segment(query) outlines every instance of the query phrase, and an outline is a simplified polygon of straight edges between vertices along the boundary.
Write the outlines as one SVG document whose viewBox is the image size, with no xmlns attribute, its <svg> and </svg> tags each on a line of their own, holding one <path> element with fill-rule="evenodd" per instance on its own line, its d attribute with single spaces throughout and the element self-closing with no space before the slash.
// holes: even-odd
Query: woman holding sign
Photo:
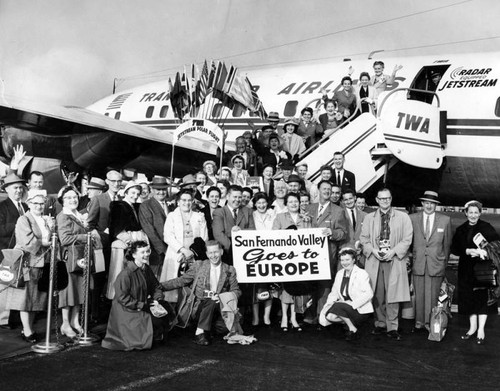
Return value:
<svg viewBox="0 0 500 391">
<path fill-rule="evenodd" d="M 468 221 L 458 227 L 452 240 L 451 253 L 459 256 L 458 271 L 458 309 L 459 313 L 468 315 L 470 322 L 469 330 L 461 337 L 464 340 L 468 340 L 477 332 L 476 344 L 484 344 L 485 333 L 484 329 L 488 314 L 497 312 L 496 304 L 488 306 L 488 289 L 478 286 L 474 273 L 474 266 L 478 263 L 483 262 L 487 252 L 480 245 L 480 239 L 484 239 L 488 242 L 496 241 L 500 239 L 494 228 L 488 223 L 480 219 L 482 208 L 482 204 L 477 201 L 470 201 L 465 204 L 464 211 Z"/>
<path fill-rule="evenodd" d="M 292 229 L 298 229 L 311 228 L 311 218 L 300 213 L 300 196 L 296 193 L 288 193 L 284 199 L 284 203 L 287 208 L 286 212 L 277 214 L 273 224 L 273 230 Z M 290 321 L 293 330 L 301 332 L 302 329 L 298 323 L 296 317 L 295 301 L 296 297 L 291 295 L 284 289 L 281 294 L 282 310 L 281 328 L 284 332 L 288 332 L 288 310 L 290 307 Z"/>
</svg>

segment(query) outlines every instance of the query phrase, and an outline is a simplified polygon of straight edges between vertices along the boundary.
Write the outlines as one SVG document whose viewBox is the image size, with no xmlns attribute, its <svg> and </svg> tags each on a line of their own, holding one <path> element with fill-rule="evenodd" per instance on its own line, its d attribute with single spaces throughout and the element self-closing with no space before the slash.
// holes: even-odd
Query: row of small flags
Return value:
<svg viewBox="0 0 500 391">
<path fill-rule="evenodd" d="M 188 113 L 192 116 L 199 115 L 200 106 L 204 104 L 210 106 L 211 98 L 218 99 L 223 106 L 232 110 L 235 106 L 240 105 L 245 111 L 246 109 L 264 119 L 268 116 L 254 88 L 247 77 L 241 74 L 238 69 L 232 66 L 228 70 L 223 61 L 212 61 L 209 67 L 205 59 L 201 72 L 199 71 L 198 67 L 192 64 L 189 70 L 184 69 L 182 73 L 177 72 L 173 83 L 169 77 L 170 98 L 172 109 L 174 110 L 176 117 L 182 120 Z M 206 114 L 211 112 L 205 110 Z"/>
</svg>

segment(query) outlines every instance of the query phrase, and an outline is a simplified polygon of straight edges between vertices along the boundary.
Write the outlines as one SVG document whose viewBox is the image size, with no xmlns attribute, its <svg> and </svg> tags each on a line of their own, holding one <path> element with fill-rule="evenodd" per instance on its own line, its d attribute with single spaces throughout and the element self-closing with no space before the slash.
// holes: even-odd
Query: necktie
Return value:
<svg viewBox="0 0 500 391">
<path fill-rule="evenodd" d="M 341 186 L 341 182 L 340 173 L 341 172 L 337 171 L 337 185 L 340 186 Z"/>
<path fill-rule="evenodd" d="M 353 226 L 354 231 L 356 228 L 356 222 L 354 210 L 355 209 L 351 209 L 352 220 Z"/>
<path fill-rule="evenodd" d="M 427 215 L 426 220 L 425 234 L 425 238 L 428 240 L 430 236 L 430 217 L 431 216 Z"/>
<path fill-rule="evenodd" d="M 237 218 L 237 209 L 235 209 L 237 208 L 233 209 L 233 215 L 235 224 L 236 224 Z"/>
<path fill-rule="evenodd" d="M 21 202 L 18 202 L 18 211 L 20 216 L 24 215 L 24 208 L 22 206 Z"/>
<path fill-rule="evenodd" d="M 323 212 L 324 206 L 325 205 L 319 205 L 319 208 L 317 218 L 317 220 L 318 222 Z"/>
<path fill-rule="evenodd" d="M 165 213 L 166 216 L 168 214 L 168 210 L 165 202 L 162 202 L 161 205 Z"/>
</svg>

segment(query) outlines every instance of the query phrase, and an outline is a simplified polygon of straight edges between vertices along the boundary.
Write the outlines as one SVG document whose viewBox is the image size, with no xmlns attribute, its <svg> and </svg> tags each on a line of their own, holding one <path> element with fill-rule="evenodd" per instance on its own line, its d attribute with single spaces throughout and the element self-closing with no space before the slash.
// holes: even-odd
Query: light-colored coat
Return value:
<svg viewBox="0 0 500 391">
<path fill-rule="evenodd" d="M 184 235 L 184 226 L 180 209 L 176 208 L 175 210 L 167 215 L 164 228 L 164 240 L 168 246 L 165 257 L 164 263 L 161 274 L 160 282 L 166 281 L 177 277 L 182 255 L 179 251 L 184 245 L 183 241 Z M 208 233 L 204 215 L 200 212 L 192 212 L 190 223 L 193 233 L 193 238 L 200 237 L 206 242 L 208 239 Z"/>
<path fill-rule="evenodd" d="M 29 266 L 40 268 L 44 266 L 45 258 L 45 254 L 48 248 L 42 245 L 42 232 L 32 214 L 29 211 L 17 220 L 15 232 L 16 232 L 16 244 L 15 248 L 19 248 L 25 252 L 25 257 L 28 257 L 29 261 Z M 48 226 L 46 225 L 47 230 L 49 230 Z"/>
<path fill-rule="evenodd" d="M 386 293 L 386 298 L 388 303 L 406 302 L 410 300 L 409 283 L 407 275 L 406 264 L 409 254 L 409 248 L 412 242 L 413 230 L 411 221 L 409 217 L 406 213 L 391 208 L 390 227 L 390 243 L 391 249 L 395 250 L 395 255 L 392 260 L 393 264 L 390 272 L 388 289 Z M 378 239 L 380 234 L 381 224 L 380 209 L 367 215 L 364 220 L 360 237 L 360 241 L 363 247 L 363 253 L 366 258 L 365 269 L 369 275 L 373 290 L 376 286 L 379 266 L 380 261 L 373 255 L 373 249 L 379 249 Z"/>
<path fill-rule="evenodd" d="M 371 300 L 374 294 L 371 286 L 370 285 L 370 279 L 368 273 L 364 270 L 355 265 L 354 266 L 349 281 L 348 289 L 349 295 L 352 301 L 351 306 L 361 314 L 373 313 L 373 307 Z M 319 323 L 324 326 L 327 326 L 331 324 L 326 318 L 326 314 L 335 302 L 344 302 L 343 298 L 341 294 L 341 285 L 344 273 L 344 269 L 342 269 L 337 272 L 332 289 L 322 310 L 319 319 Z"/>
<path fill-rule="evenodd" d="M 434 223 L 432 227 L 432 231 L 429 239 L 425 239 L 424 216 L 424 212 L 409 215 L 413 226 L 413 261 L 412 274 L 424 276 L 427 266 L 428 275 L 432 277 L 440 277 L 445 275 L 445 269 L 449 258 L 452 235 L 450 217 L 439 213 L 435 213 Z"/>
</svg>

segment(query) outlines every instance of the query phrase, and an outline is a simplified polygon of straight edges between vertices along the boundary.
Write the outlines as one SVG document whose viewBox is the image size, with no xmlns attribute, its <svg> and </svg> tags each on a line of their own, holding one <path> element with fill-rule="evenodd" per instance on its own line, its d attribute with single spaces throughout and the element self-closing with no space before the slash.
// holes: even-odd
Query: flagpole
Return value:
<svg viewBox="0 0 500 391">
<path fill-rule="evenodd" d="M 175 146 L 175 142 L 173 142 L 172 145 L 171 161 L 170 176 L 170 189 L 169 193 L 170 198 L 172 196 L 173 180 L 173 174 L 174 160 Z M 175 135 L 174 133 L 174 137 L 175 139 Z"/>
</svg>

